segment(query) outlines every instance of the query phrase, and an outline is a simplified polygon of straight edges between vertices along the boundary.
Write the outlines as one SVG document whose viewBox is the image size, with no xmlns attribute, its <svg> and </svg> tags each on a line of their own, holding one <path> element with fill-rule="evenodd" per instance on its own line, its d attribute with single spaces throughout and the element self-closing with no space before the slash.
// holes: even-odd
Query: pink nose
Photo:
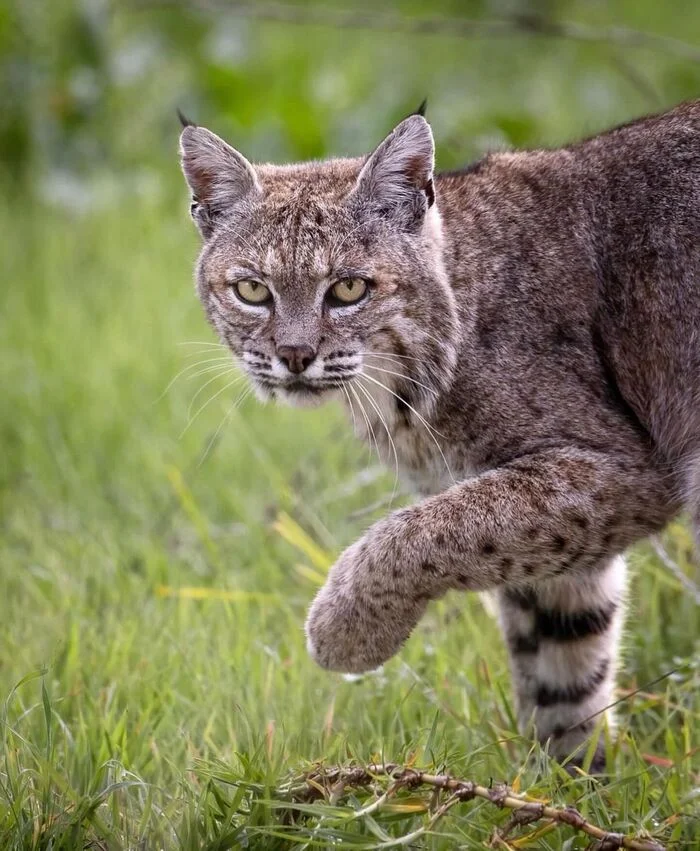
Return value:
<svg viewBox="0 0 700 851">
<path fill-rule="evenodd" d="M 309 345 L 302 345 L 286 346 L 278 346 L 276 350 L 277 355 L 292 374 L 299 374 L 303 372 L 309 367 L 316 357 L 316 353 Z"/>
</svg>

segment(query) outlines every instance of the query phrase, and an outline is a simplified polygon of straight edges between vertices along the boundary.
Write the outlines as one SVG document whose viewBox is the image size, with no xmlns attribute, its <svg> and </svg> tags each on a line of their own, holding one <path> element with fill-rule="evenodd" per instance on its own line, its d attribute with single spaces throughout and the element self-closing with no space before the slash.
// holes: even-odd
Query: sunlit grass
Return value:
<svg viewBox="0 0 700 851">
<path fill-rule="evenodd" d="M 290 818 L 284 784 L 314 766 L 385 760 L 444 770 L 483 783 L 505 781 L 562 805 L 575 804 L 590 820 L 622 831 L 651 833 L 680 849 L 697 839 L 700 708 L 697 665 L 698 607 L 647 546 L 633 553 L 634 579 L 620 687 L 630 691 L 677 667 L 679 672 L 620 704 L 621 737 L 610 741 L 607 785 L 567 776 L 515 729 L 506 660 L 495 625 L 478 598 L 454 595 L 433 606 L 403 652 L 377 673 L 352 682 L 320 671 L 306 655 L 302 628 L 305 609 L 337 552 L 383 511 L 394 484 L 353 440 L 339 410 L 297 411 L 261 406 L 249 399 L 230 411 L 242 386 L 216 397 L 186 430 L 192 397 L 215 373 L 173 379 L 185 366 L 218 356 L 190 288 L 189 271 L 197 245 L 179 216 L 159 210 L 135 209 L 73 222 L 36 210 L 21 220 L 2 214 L 5 270 L 0 321 L 2 387 L 0 484 L 3 651 L 1 665 L 0 848 L 44 848 L 252 848 L 311 847 L 369 847 L 419 829 L 426 817 L 413 799 L 359 819 L 348 818 L 366 796 L 344 797 L 334 807 L 315 801 L 302 817 Z M 505 815 L 474 801 L 457 807 L 420 841 L 434 848 L 480 848 Z M 664 539 L 670 556 L 690 575 L 690 537 L 680 523 Z M 586 847 L 569 829 L 539 832 L 528 847 L 555 849 Z M 223 373 L 200 395 L 197 407 L 232 379 Z"/>
</svg>

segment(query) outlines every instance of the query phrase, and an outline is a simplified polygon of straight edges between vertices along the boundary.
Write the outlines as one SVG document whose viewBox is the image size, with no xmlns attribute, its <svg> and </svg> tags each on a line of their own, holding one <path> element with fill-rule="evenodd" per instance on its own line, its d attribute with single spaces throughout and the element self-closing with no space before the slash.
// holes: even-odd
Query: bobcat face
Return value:
<svg viewBox="0 0 700 851">
<path fill-rule="evenodd" d="M 205 241 L 197 267 L 197 289 L 209 321 L 242 364 L 261 399 L 275 399 L 295 405 L 315 404 L 336 394 L 350 400 L 359 390 L 384 386 L 411 404 L 430 408 L 438 388 L 449 381 L 456 356 L 449 343 L 457 328 L 456 309 L 442 264 L 440 223 L 432 189 L 433 143 L 429 127 L 421 116 L 407 118 L 367 160 L 351 159 L 284 167 L 254 166 L 207 129 L 186 126 L 181 139 L 183 168 L 194 197 L 191 213 Z"/>
</svg>

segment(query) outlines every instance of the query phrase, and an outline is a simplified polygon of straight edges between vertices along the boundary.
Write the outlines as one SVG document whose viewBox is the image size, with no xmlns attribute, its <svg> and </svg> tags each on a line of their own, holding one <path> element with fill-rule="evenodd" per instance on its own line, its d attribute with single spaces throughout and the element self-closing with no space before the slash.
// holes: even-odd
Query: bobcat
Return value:
<svg viewBox="0 0 700 851">
<path fill-rule="evenodd" d="M 360 437 L 375 442 L 384 461 L 410 480 L 421 499 L 379 521 L 341 555 L 310 609 L 306 626 L 310 654 L 325 668 L 353 673 L 375 668 L 398 651 L 431 601 L 451 589 L 494 591 L 510 659 L 521 725 L 533 725 L 558 759 L 580 751 L 611 698 L 625 598 L 624 549 L 663 526 L 685 506 L 700 530 L 700 104 L 699 100 L 559 149 L 490 154 L 462 171 L 434 174 L 434 142 L 429 124 L 420 112 L 404 119 L 370 156 L 290 165 L 253 165 L 220 138 L 195 124 L 184 127 L 181 138 L 182 167 L 193 196 L 191 212 L 204 240 L 196 271 L 198 293 L 210 322 L 248 374 L 259 396 L 297 405 L 341 398 Z M 603 747 L 598 742 L 592 770 L 604 769 Z"/>
</svg>

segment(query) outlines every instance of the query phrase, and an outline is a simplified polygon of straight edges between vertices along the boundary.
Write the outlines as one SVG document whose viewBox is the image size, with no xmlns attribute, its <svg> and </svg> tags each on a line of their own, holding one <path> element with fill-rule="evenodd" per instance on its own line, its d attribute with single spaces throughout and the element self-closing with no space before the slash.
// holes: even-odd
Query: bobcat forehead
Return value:
<svg viewBox="0 0 700 851">
<path fill-rule="evenodd" d="M 290 165 L 279 165 L 265 164 L 255 166 L 265 199 L 274 204 L 298 203 L 303 208 L 315 205 L 319 211 L 325 206 L 341 204 L 353 187 L 361 170 L 363 159 L 357 158 L 348 158 Z"/>
</svg>

